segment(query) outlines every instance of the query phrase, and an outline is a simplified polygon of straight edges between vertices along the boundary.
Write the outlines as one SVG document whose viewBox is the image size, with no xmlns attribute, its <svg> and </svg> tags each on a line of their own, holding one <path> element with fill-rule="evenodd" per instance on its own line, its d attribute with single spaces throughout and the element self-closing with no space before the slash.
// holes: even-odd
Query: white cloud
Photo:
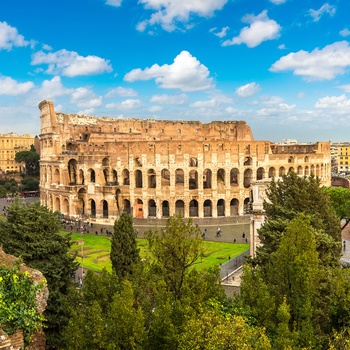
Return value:
<svg viewBox="0 0 350 350">
<path fill-rule="evenodd" d="M 330 80 L 340 74 L 344 74 L 346 70 L 350 65 L 350 49 L 349 44 L 346 40 L 341 42 L 336 42 L 321 49 L 316 48 L 311 53 L 303 50 L 283 56 L 270 67 L 270 71 L 277 72 L 291 70 L 293 71 L 294 75 L 299 75 L 310 81 L 313 80 Z"/>
<path fill-rule="evenodd" d="M 34 88 L 34 83 L 29 81 L 29 82 L 20 83 L 10 77 L 8 77 L 0 76 L 0 95 L 8 95 L 15 96 L 24 94 Z"/>
<path fill-rule="evenodd" d="M 163 110 L 163 107 L 159 106 L 153 106 L 149 108 L 148 111 L 154 113 L 155 113 L 159 112 Z"/>
<path fill-rule="evenodd" d="M 12 27 L 5 22 L 0 22 L 0 50 L 4 49 L 5 50 L 10 50 L 14 47 L 23 47 L 29 45 L 29 42 L 25 40 L 23 36 L 19 34 L 16 28 Z"/>
<path fill-rule="evenodd" d="M 339 86 L 337 87 L 344 90 L 344 91 L 349 93 L 350 91 L 350 84 L 348 84 Z"/>
<path fill-rule="evenodd" d="M 266 9 L 260 13 L 260 14 L 256 16 L 248 14 L 242 18 L 242 22 L 250 24 L 250 25 L 243 28 L 238 36 L 232 38 L 234 39 L 224 41 L 222 45 L 225 46 L 245 44 L 251 48 L 255 47 L 259 45 L 264 41 L 276 39 L 279 35 L 281 28 L 279 24 L 275 21 L 268 18 Z"/>
<path fill-rule="evenodd" d="M 278 49 L 282 50 L 286 49 L 286 48 L 285 44 L 280 44 L 278 47 Z"/>
<path fill-rule="evenodd" d="M 187 100 L 188 98 L 186 94 L 175 95 L 171 95 L 163 94 L 161 95 L 154 95 L 150 100 L 150 102 L 162 104 L 176 105 L 180 105 L 184 104 Z"/>
<path fill-rule="evenodd" d="M 330 5 L 327 3 L 325 3 L 317 10 L 310 9 L 309 11 L 309 15 L 312 17 L 314 22 L 315 22 L 319 21 L 322 15 L 328 13 L 332 18 L 336 12 L 336 10 L 335 6 Z"/>
<path fill-rule="evenodd" d="M 118 97 L 120 96 L 125 97 L 133 97 L 138 95 L 136 91 L 134 89 L 121 87 L 120 86 L 118 87 L 113 89 L 107 92 L 108 93 L 104 96 L 107 98 Z"/>
<path fill-rule="evenodd" d="M 282 4 L 286 2 L 286 0 L 269 0 L 270 2 L 276 5 L 278 5 Z"/>
<path fill-rule="evenodd" d="M 328 109 L 349 109 L 350 107 L 350 99 L 349 99 L 344 95 L 346 94 L 343 94 L 339 96 L 328 96 L 321 98 L 316 102 L 315 107 L 315 108 Z"/>
<path fill-rule="evenodd" d="M 240 88 L 237 88 L 235 93 L 239 96 L 242 97 L 246 98 L 254 96 L 260 89 L 260 88 L 259 84 L 258 84 L 254 82 L 248 84 L 238 87 Z"/>
<path fill-rule="evenodd" d="M 191 104 L 190 103 L 190 107 L 199 108 L 204 108 L 202 107 L 208 108 L 212 108 L 217 107 L 219 103 L 218 102 L 216 99 L 210 99 L 212 100 L 202 101 L 197 101 Z"/>
<path fill-rule="evenodd" d="M 345 28 L 339 32 L 340 35 L 344 37 L 346 37 L 350 35 L 350 30 L 347 28 Z"/>
<path fill-rule="evenodd" d="M 124 81 L 133 82 L 139 80 L 146 80 L 155 79 L 156 83 L 162 88 L 171 89 L 177 88 L 183 91 L 196 91 L 208 89 L 214 86 L 212 80 L 209 76 L 209 70 L 187 51 L 182 51 L 174 60 L 173 64 L 170 65 L 166 64 L 160 66 L 156 64 L 149 68 L 142 69 L 138 68 L 131 71 L 124 76 Z"/>
<path fill-rule="evenodd" d="M 122 0 L 106 0 L 106 4 L 112 6 L 116 7 L 120 7 L 122 3 Z"/>
<path fill-rule="evenodd" d="M 37 92 L 36 90 L 35 96 L 32 98 L 35 98 L 39 100 L 46 99 L 52 99 L 56 97 L 70 94 L 74 91 L 71 89 L 66 89 L 62 84 L 61 79 L 59 76 L 55 76 L 50 80 L 45 80 L 43 81 L 41 86 Z"/>
<path fill-rule="evenodd" d="M 106 108 L 110 109 L 127 110 L 133 110 L 141 108 L 143 105 L 140 99 L 128 99 L 126 100 L 125 100 L 120 103 L 114 103 L 108 104 L 107 103 Z"/>
<path fill-rule="evenodd" d="M 192 1 L 184 0 L 139 0 L 139 3 L 143 4 L 146 9 L 154 11 L 150 18 L 138 24 L 137 29 L 141 31 L 145 30 L 147 26 L 160 25 L 165 30 L 170 32 L 176 29 L 178 25 L 184 24 L 188 26 L 192 25 L 188 24 L 193 16 L 205 17 L 207 18 L 213 16 L 214 12 L 218 10 L 221 10 L 228 0 L 190 0 Z"/>
<path fill-rule="evenodd" d="M 88 109 L 99 107 L 102 105 L 102 98 L 101 96 L 97 96 L 94 92 L 89 89 L 84 87 L 80 87 L 80 88 L 75 89 L 71 96 L 71 102 L 80 108 L 90 108 Z"/>
<path fill-rule="evenodd" d="M 216 28 L 214 28 L 210 31 L 216 36 L 220 38 L 222 38 L 226 36 L 227 35 L 227 31 L 231 28 L 227 26 L 226 26 L 222 28 L 220 32 L 216 32 L 215 34 Z"/>
<path fill-rule="evenodd" d="M 46 64 L 49 66 L 45 73 L 52 74 L 61 74 L 65 76 L 72 77 L 84 75 L 94 75 L 101 74 L 105 72 L 111 72 L 112 68 L 108 60 L 95 56 L 90 55 L 85 57 L 79 55 L 76 52 L 63 49 L 55 52 L 46 53 L 42 51 L 36 52 L 32 57 L 31 65 L 39 65 Z"/>
</svg>

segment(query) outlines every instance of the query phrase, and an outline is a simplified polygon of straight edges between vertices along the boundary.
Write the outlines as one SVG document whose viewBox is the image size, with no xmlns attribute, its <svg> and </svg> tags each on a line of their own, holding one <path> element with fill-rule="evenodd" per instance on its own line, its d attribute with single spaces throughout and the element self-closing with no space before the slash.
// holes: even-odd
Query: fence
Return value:
<svg viewBox="0 0 350 350">
<path fill-rule="evenodd" d="M 250 251 L 249 249 L 232 259 L 221 265 L 220 272 L 220 276 L 221 280 L 228 277 L 232 272 L 243 266 L 246 257 L 250 255 Z"/>
</svg>

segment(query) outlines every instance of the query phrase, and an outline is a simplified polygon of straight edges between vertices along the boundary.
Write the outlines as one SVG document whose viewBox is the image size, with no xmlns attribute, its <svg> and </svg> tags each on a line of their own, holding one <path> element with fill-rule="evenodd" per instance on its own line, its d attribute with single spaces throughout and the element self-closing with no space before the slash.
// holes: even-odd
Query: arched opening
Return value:
<svg viewBox="0 0 350 350">
<path fill-rule="evenodd" d="M 250 198 L 248 197 L 244 199 L 244 214 L 246 214 L 250 212 Z"/>
<path fill-rule="evenodd" d="M 135 204 L 136 214 L 135 216 L 138 218 L 143 218 L 143 201 L 141 199 L 137 199 Z"/>
<path fill-rule="evenodd" d="M 276 169 L 274 167 L 270 167 L 272 168 L 269 168 L 269 178 L 272 178 L 276 176 Z"/>
<path fill-rule="evenodd" d="M 161 185 L 162 187 L 166 187 L 170 186 L 170 173 L 168 169 L 162 169 L 161 172 Z"/>
<path fill-rule="evenodd" d="M 195 170 L 191 170 L 189 174 L 189 189 L 198 189 L 198 172 Z"/>
<path fill-rule="evenodd" d="M 103 169 L 103 175 L 105 184 L 108 185 L 109 183 L 109 170 L 107 169 Z"/>
<path fill-rule="evenodd" d="M 306 156 L 305 155 L 304 162 L 309 162 L 309 158 L 310 157 Z"/>
<path fill-rule="evenodd" d="M 219 170 L 218 168 L 217 175 L 217 183 L 218 187 L 222 187 L 221 188 L 225 186 L 225 170 L 221 168 Z"/>
<path fill-rule="evenodd" d="M 53 183 L 60 184 L 60 173 L 59 169 L 55 169 L 53 175 Z"/>
<path fill-rule="evenodd" d="M 205 169 L 203 173 L 203 187 L 204 189 L 208 188 L 212 188 L 212 171 L 209 169 Z M 198 187 L 193 187 L 196 188 Z M 191 187 L 190 188 L 191 190 Z"/>
<path fill-rule="evenodd" d="M 315 175 L 315 168 L 313 164 L 312 164 L 310 169 L 311 169 L 310 173 L 311 175 Z"/>
<path fill-rule="evenodd" d="M 112 185 L 118 185 L 118 177 L 117 172 L 118 171 L 114 170 L 112 172 Z"/>
<path fill-rule="evenodd" d="M 78 180 L 80 184 L 84 185 L 85 180 L 84 176 L 84 172 L 81 168 L 79 171 L 79 180 Z"/>
<path fill-rule="evenodd" d="M 148 172 L 148 188 L 156 188 L 156 173 L 154 169 L 149 169 Z"/>
<path fill-rule="evenodd" d="M 223 199 L 219 199 L 217 203 L 217 216 L 219 217 L 221 216 L 225 216 L 225 201 Z"/>
<path fill-rule="evenodd" d="M 294 163 L 294 157 L 290 156 L 288 159 L 288 163 Z"/>
<path fill-rule="evenodd" d="M 88 173 L 89 171 L 90 182 L 95 183 L 96 179 L 95 175 L 95 171 L 93 169 L 89 169 Z"/>
<path fill-rule="evenodd" d="M 129 172 L 129 170 L 125 169 L 122 171 L 123 185 L 130 185 Z"/>
<path fill-rule="evenodd" d="M 119 214 L 122 210 L 122 201 L 121 190 L 118 188 L 115 193 L 116 206 L 118 211 Z"/>
<path fill-rule="evenodd" d="M 56 197 L 55 200 L 55 204 L 53 210 L 54 208 L 54 212 L 55 211 L 61 212 L 60 204 L 60 200 L 59 197 Z"/>
<path fill-rule="evenodd" d="M 148 216 L 155 217 L 156 217 L 156 204 L 154 200 L 152 199 L 148 201 Z"/>
<path fill-rule="evenodd" d="M 142 175 L 142 171 L 140 170 L 136 170 L 135 173 L 135 187 L 138 188 L 142 188 L 143 186 Z"/>
<path fill-rule="evenodd" d="M 84 188 L 80 188 L 82 189 L 79 189 L 78 194 L 79 203 L 77 207 L 77 213 L 82 216 L 85 215 L 86 215 L 85 201 L 86 197 L 86 190 Z"/>
<path fill-rule="evenodd" d="M 62 206 L 62 212 L 65 216 L 69 216 L 70 215 L 69 206 L 69 202 L 67 198 L 66 197 L 63 201 Z"/>
<path fill-rule="evenodd" d="M 190 157 L 189 164 L 190 167 L 197 167 L 198 165 L 198 159 L 194 157 Z"/>
<path fill-rule="evenodd" d="M 104 167 L 108 167 L 109 165 L 109 159 L 108 158 L 104 158 L 102 161 L 102 166 Z"/>
<path fill-rule="evenodd" d="M 212 204 L 211 200 L 205 200 L 203 206 L 203 213 L 204 217 L 212 217 Z"/>
<path fill-rule="evenodd" d="M 170 213 L 169 202 L 165 200 L 165 201 L 162 202 L 162 216 L 165 217 L 169 217 L 170 215 Z"/>
<path fill-rule="evenodd" d="M 189 204 L 189 216 L 192 217 L 198 217 L 198 201 L 196 200 L 191 200 Z"/>
<path fill-rule="evenodd" d="M 252 170 L 250 169 L 246 169 L 244 172 L 244 186 L 245 188 L 249 188 L 252 181 Z"/>
<path fill-rule="evenodd" d="M 177 215 L 181 214 L 183 218 L 184 216 L 184 202 L 181 200 L 177 200 L 175 204 L 175 214 Z"/>
<path fill-rule="evenodd" d="M 230 216 L 234 216 L 239 215 L 239 203 L 238 199 L 235 198 L 230 201 Z"/>
<path fill-rule="evenodd" d="M 265 178 L 264 177 L 265 172 L 264 168 L 261 167 L 257 169 L 257 180 L 261 180 Z"/>
<path fill-rule="evenodd" d="M 90 214 L 92 218 L 96 218 L 96 205 L 94 200 L 92 198 L 90 201 Z"/>
<path fill-rule="evenodd" d="M 184 186 L 184 171 L 181 169 L 176 169 L 175 174 L 175 185 L 182 186 Z"/>
<path fill-rule="evenodd" d="M 320 177 L 320 169 L 318 163 L 316 166 L 316 176 L 319 177 Z"/>
<path fill-rule="evenodd" d="M 288 170 L 288 174 L 292 172 L 294 172 L 294 167 L 290 167 Z"/>
<path fill-rule="evenodd" d="M 77 161 L 74 159 L 70 159 L 68 163 L 68 167 L 69 177 L 70 185 L 75 185 L 77 181 Z"/>
<path fill-rule="evenodd" d="M 105 200 L 103 200 L 102 203 L 103 214 L 103 218 L 108 218 L 108 202 Z"/>
<path fill-rule="evenodd" d="M 252 164 L 252 158 L 250 157 L 246 157 L 244 161 L 244 166 L 251 166 Z"/>
<path fill-rule="evenodd" d="M 285 168 L 284 167 L 280 167 L 279 170 L 279 177 L 283 176 L 284 174 L 285 176 L 286 171 L 285 173 Z"/>
<path fill-rule="evenodd" d="M 300 166 L 298 166 L 297 170 L 297 174 L 300 175 L 304 174 L 303 173 L 303 168 Z"/>
<path fill-rule="evenodd" d="M 239 181 L 239 170 L 237 168 L 233 168 L 232 170 L 231 168 L 230 175 L 230 184 L 233 185 L 238 185 Z"/>
<path fill-rule="evenodd" d="M 130 201 L 128 199 L 124 199 L 123 202 L 123 211 L 126 213 L 131 214 L 131 208 Z"/>
<path fill-rule="evenodd" d="M 305 176 L 309 176 L 310 174 L 310 170 L 308 166 L 306 166 L 305 169 Z"/>
</svg>

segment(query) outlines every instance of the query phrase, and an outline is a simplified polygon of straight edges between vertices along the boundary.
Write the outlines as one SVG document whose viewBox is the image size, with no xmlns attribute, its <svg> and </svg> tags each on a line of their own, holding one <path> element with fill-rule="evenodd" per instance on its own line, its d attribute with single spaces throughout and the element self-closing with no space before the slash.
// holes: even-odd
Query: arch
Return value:
<svg viewBox="0 0 350 350">
<path fill-rule="evenodd" d="M 147 173 L 148 177 L 148 188 L 156 188 L 156 173 L 154 169 L 149 169 Z"/>
<path fill-rule="evenodd" d="M 131 214 L 131 205 L 129 200 L 128 199 L 124 199 L 123 202 L 123 212 L 130 214 Z"/>
<path fill-rule="evenodd" d="M 270 167 L 269 170 L 269 178 L 272 178 L 276 176 L 276 169 L 274 167 Z"/>
<path fill-rule="evenodd" d="M 288 170 L 288 173 L 295 172 L 294 167 L 290 167 Z"/>
<path fill-rule="evenodd" d="M 250 169 L 246 169 L 244 172 L 244 186 L 245 188 L 249 188 L 252 181 L 252 170 Z"/>
<path fill-rule="evenodd" d="M 129 170 L 127 169 L 123 169 L 122 173 L 123 185 L 130 185 Z"/>
<path fill-rule="evenodd" d="M 176 169 L 175 174 L 175 185 L 185 186 L 184 185 L 184 171 L 181 169 Z"/>
<path fill-rule="evenodd" d="M 96 204 L 94 200 L 92 199 L 90 199 L 90 215 L 92 218 L 96 218 Z"/>
<path fill-rule="evenodd" d="M 315 175 L 315 168 L 313 164 L 312 164 L 310 168 L 310 175 Z"/>
<path fill-rule="evenodd" d="M 156 217 L 156 202 L 152 199 L 151 198 L 148 202 L 148 216 Z"/>
<path fill-rule="evenodd" d="M 212 201 L 208 199 L 209 200 L 205 200 L 203 206 L 203 211 L 204 217 L 212 217 Z"/>
<path fill-rule="evenodd" d="M 136 212 L 135 217 L 139 218 L 143 218 L 143 201 L 141 199 L 137 199 L 135 203 Z"/>
<path fill-rule="evenodd" d="M 60 173 L 59 169 L 55 169 L 53 173 L 53 180 L 52 178 L 53 183 L 60 184 Z"/>
<path fill-rule="evenodd" d="M 107 185 L 109 184 L 109 170 L 107 169 L 103 169 L 103 175 L 106 186 Z"/>
<path fill-rule="evenodd" d="M 189 164 L 190 167 L 197 167 L 198 165 L 198 159 L 194 157 L 190 157 Z"/>
<path fill-rule="evenodd" d="M 101 201 L 102 207 L 103 218 L 108 218 L 108 202 L 105 200 L 103 200 Z"/>
<path fill-rule="evenodd" d="M 217 215 L 218 217 L 223 216 L 225 216 L 225 200 L 221 199 L 219 199 L 217 203 Z"/>
<path fill-rule="evenodd" d="M 62 209 L 61 211 L 65 216 L 69 216 L 70 215 L 69 206 L 69 202 L 67 198 L 64 198 L 63 201 L 62 205 Z"/>
<path fill-rule="evenodd" d="M 79 171 L 79 178 L 78 176 L 79 180 L 78 179 L 79 184 L 80 184 L 84 185 L 85 180 L 84 176 L 84 172 L 81 168 Z"/>
<path fill-rule="evenodd" d="M 55 198 L 54 211 L 58 211 L 61 212 L 60 201 L 59 197 L 57 197 Z"/>
<path fill-rule="evenodd" d="M 285 175 L 285 168 L 284 167 L 280 167 L 279 170 L 279 175 L 280 177 L 284 175 Z"/>
<path fill-rule="evenodd" d="M 225 170 L 221 168 L 219 170 L 218 168 L 217 175 L 217 182 L 218 186 L 221 185 L 221 186 L 225 186 Z"/>
<path fill-rule="evenodd" d="M 75 185 L 77 181 L 77 161 L 74 159 L 70 159 L 68 163 L 68 169 L 70 185 Z"/>
<path fill-rule="evenodd" d="M 95 171 L 93 169 L 89 169 L 88 171 L 89 177 L 89 181 L 93 183 L 95 183 L 96 179 Z"/>
<path fill-rule="evenodd" d="M 310 160 L 309 156 L 305 156 L 304 161 L 305 162 L 309 162 L 310 161 L 309 158 Z"/>
<path fill-rule="evenodd" d="M 257 180 L 261 180 L 264 179 L 265 172 L 264 168 L 260 167 L 257 169 L 257 173 L 256 176 Z"/>
<path fill-rule="evenodd" d="M 209 169 L 205 169 L 203 173 L 203 188 L 212 188 L 212 171 Z M 198 188 L 197 186 L 193 188 Z M 190 184 L 190 188 L 191 190 L 191 186 Z M 190 177 L 191 179 L 191 176 Z"/>
<path fill-rule="evenodd" d="M 252 158 L 250 157 L 246 157 L 244 161 L 244 166 L 251 166 L 252 164 Z"/>
<path fill-rule="evenodd" d="M 250 198 L 248 197 L 247 196 L 244 200 L 244 212 L 245 214 L 250 212 Z"/>
<path fill-rule="evenodd" d="M 115 192 L 116 208 L 117 206 L 118 213 L 120 213 L 122 209 L 122 203 L 121 190 L 118 188 Z"/>
<path fill-rule="evenodd" d="M 168 169 L 162 169 L 161 172 L 161 185 L 162 187 L 166 187 L 170 186 L 170 173 Z"/>
<path fill-rule="evenodd" d="M 103 167 L 108 167 L 109 165 L 109 160 L 106 156 L 104 159 L 103 157 L 102 164 Z"/>
<path fill-rule="evenodd" d="M 166 200 L 162 202 L 162 217 L 169 217 L 170 215 L 170 213 L 169 202 Z"/>
<path fill-rule="evenodd" d="M 180 215 L 184 216 L 184 201 L 180 200 L 177 200 L 175 203 L 175 214 L 177 215 L 182 214 Z"/>
<path fill-rule="evenodd" d="M 236 168 L 232 168 L 230 172 L 230 184 L 233 185 L 238 185 L 239 181 L 239 170 Z"/>
<path fill-rule="evenodd" d="M 305 176 L 309 176 L 310 174 L 310 170 L 308 166 L 306 166 L 305 169 Z"/>
<path fill-rule="evenodd" d="M 235 198 L 230 201 L 230 216 L 234 216 L 239 215 L 239 200 Z"/>
<path fill-rule="evenodd" d="M 117 171 L 113 169 L 112 172 L 112 184 L 114 185 L 118 185 L 118 176 Z"/>
<path fill-rule="evenodd" d="M 192 217 L 198 217 L 198 201 L 193 199 L 193 200 L 190 201 L 189 206 L 189 216 Z"/>
<path fill-rule="evenodd" d="M 135 173 L 135 187 L 138 188 L 142 188 L 143 186 L 142 175 L 142 171 L 140 170 L 136 170 Z"/>
<path fill-rule="evenodd" d="M 189 189 L 198 189 L 198 172 L 195 170 L 191 170 L 189 174 Z"/>
<path fill-rule="evenodd" d="M 319 177 L 320 177 L 320 168 L 318 163 L 316 166 L 316 176 Z"/>
<path fill-rule="evenodd" d="M 294 157 L 292 156 L 291 155 L 288 159 L 288 163 L 294 163 Z"/>
</svg>

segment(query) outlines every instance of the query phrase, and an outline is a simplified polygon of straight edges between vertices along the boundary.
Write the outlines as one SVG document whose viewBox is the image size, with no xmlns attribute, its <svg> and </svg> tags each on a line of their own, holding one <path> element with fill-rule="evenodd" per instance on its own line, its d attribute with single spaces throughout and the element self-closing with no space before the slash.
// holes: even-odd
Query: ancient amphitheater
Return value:
<svg viewBox="0 0 350 350">
<path fill-rule="evenodd" d="M 251 207 L 251 195 L 252 183 L 294 171 L 301 175 L 317 174 L 323 184 L 330 185 L 330 146 L 328 142 L 309 144 L 279 145 L 266 141 L 255 141 L 250 128 L 244 121 L 216 121 L 209 123 L 193 121 L 161 121 L 150 119 L 129 119 L 99 118 L 82 115 L 57 113 L 51 101 L 45 100 L 39 104 L 41 123 L 41 153 L 40 170 L 41 203 L 69 217 L 93 221 L 113 222 L 123 212 L 131 213 L 134 218 L 165 218 L 180 212 L 186 217 L 209 218 L 231 217 L 245 214 Z"/>
</svg>

